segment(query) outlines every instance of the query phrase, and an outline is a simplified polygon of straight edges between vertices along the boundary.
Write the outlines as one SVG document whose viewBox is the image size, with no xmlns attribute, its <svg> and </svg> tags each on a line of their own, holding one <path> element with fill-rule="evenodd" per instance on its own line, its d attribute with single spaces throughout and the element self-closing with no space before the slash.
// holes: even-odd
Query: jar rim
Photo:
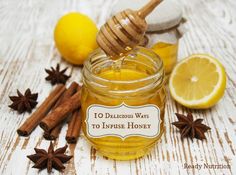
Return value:
<svg viewBox="0 0 236 175">
<path fill-rule="evenodd" d="M 146 77 L 134 80 L 110 80 L 97 76 L 92 70 L 89 66 L 91 65 L 91 60 L 94 56 L 100 52 L 101 52 L 101 49 L 97 49 L 85 60 L 84 65 L 83 71 L 83 75 L 84 77 L 84 72 L 85 70 L 89 72 L 90 76 L 94 76 L 92 77 L 100 81 L 108 83 L 123 84 L 127 84 L 138 83 L 150 80 L 156 77 L 159 81 L 159 79 L 164 77 L 164 66 L 162 61 L 160 57 L 154 52 L 149 49 L 142 47 L 139 46 L 134 49 L 134 50 L 138 50 L 141 48 L 147 50 L 149 51 L 147 52 L 152 52 L 152 54 L 156 56 L 157 61 L 156 62 L 153 58 L 151 61 L 157 65 L 156 69 L 157 71 L 151 75 L 149 75 Z M 103 56 L 107 57 L 104 52 L 104 54 Z M 163 79 L 162 81 L 164 81 Z"/>
</svg>

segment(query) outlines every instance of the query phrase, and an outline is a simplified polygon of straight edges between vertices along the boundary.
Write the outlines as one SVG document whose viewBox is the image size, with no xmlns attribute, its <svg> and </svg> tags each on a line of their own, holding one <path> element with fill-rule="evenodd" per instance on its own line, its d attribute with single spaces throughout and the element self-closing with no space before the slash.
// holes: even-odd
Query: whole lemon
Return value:
<svg viewBox="0 0 236 175">
<path fill-rule="evenodd" d="M 56 46 L 63 58 L 69 62 L 73 64 L 80 65 L 82 65 L 84 61 L 92 51 L 98 47 L 96 41 L 96 37 L 98 30 L 95 23 L 87 16 L 83 14 L 75 12 L 67 14 L 65 16 L 61 17 L 56 25 L 54 32 L 54 38 Z"/>
</svg>

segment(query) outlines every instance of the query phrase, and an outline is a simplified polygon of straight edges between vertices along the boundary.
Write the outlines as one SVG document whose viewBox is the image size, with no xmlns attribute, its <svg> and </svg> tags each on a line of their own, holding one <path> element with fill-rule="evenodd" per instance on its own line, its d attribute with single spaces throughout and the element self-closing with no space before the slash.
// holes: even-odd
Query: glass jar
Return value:
<svg viewBox="0 0 236 175">
<path fill-rule="evenodd" d="M 179 31 L 178 28 L 174 28 L 170 30 L 169 30 L 153 32 L 147 32 L 146 35 L 148 39 L 147 47 L 152 49 L 154 52 L 160 56 L 163 62 L 166 75 L 167 78 L 172 71 L 177 62 L 178 55 L 179 41 L 179 40 L 182 36 Z"/>
<path fill-rule="evenodd" d="M 166 94 L 164 86 L 164 73 L 163 64 L 160 58 L 151 50 L 141 47 L 137 47 L 128 55 L 118 60 L 114 61 L 108 58 L 101 50 L 97 50 L 85 61 L 83 71 L 83 82 L 81 102 L 82 122 L 82 128 L 85 136 L 90 143 L 103 155 L 111 159 L 124 160 L 134 159 L 145 155 L 154 145 L 160 138 L 164 130 L 164 111 L 166 98 Z"/>
<path fill-rule="evenodd" d="M 163 61 L 166 74 L 167 77 L 172 71 L 177 62 L 178 52 L 178 50 L 179 42 L 178 42 L 174 44 L 167 43 L 163 42 L 157 42 L 151 47 L 155 53 L 156 53 L 161 57 Z"/>
</svg>

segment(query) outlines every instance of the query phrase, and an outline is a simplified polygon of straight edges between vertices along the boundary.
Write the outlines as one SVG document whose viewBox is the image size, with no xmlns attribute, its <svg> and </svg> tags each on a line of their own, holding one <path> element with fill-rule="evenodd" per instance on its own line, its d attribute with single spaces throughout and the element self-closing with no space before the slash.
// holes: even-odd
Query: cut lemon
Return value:
<svg viewBox="0 0 236 175">
<path fill-rule="evenodd" d="M 226 74 L 223 65 L 216 59 L 208 55 L 202 54 L 195 54 L 183 60 L 177 64 L 172 73 L 170 77 L 169 84 L 170 91 L 172 96 L 176 101 L 185 106 L 189 108 L 198 109 L 204 109 L 209 108 L 216 104 L 220 100 L 224 93 L 226 86 Z"/>
</svg>

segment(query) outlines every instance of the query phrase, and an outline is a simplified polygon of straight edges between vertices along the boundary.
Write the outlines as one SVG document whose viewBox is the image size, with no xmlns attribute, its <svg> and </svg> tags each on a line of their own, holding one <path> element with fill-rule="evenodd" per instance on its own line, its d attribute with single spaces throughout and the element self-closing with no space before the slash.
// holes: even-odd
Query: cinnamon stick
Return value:
<svg viewBox="0 0 236 175">
<path fill-rule="evenodd" d="M 36 127 L 44 117 L 45 117 L 52 107 L 63 93 L 66 89 L 64 85 L 61 84 L 57 86 L 49 95 L 39 107 L 23 124 L 18 130 L 17 128 L 17 133 L 21 136 L 28 136 Z"/>
<path fill-rule="evenodd" d="M 54 110 L 45 117 L 40 123 L 40 127 L 45 131 L 49 131 L 55 127 L 60 123 L 67 118 L 68 114 L 69 114 L 79 107 L 80 106 L 81 94 L 81 88 L 79 85 L 78 90 L 78 91 L 71 97 L 61 104 Z"/>
<path fill-rule="evenodd" d="M 69 98 L 76 92 L 78 85 L 76 82 L 72 82 L 68 89 L 67 89 L 57 102 L 52 109 L 53 110 L 55 110 L 60 104 L 64 102 Z M 58 136 L 60 132 L 64 122 L 59 123 L 56 127 L 49 131 L 45 131 L 43 135 L 45 139 L 50 140 L 54 140 L 59 137 Z"/>
<path fill-rule="evenodd" d="M 80 134 L 82 119 L 81 114 L 79 110 L 75 110 L 73 113 L 72 117 L 69 123 L 68 124 L 68 128 L 66 136 L 66 139 L 68 143 L 76 143 L 78 138 Z"/>
<path fill-rule="evenodd" d="M 50 131 L 49 132 L 45 131 L 43 135 L 43 137 L 47 140 L 56 140 L 58 137 L 62 128 L 63 124 L 62 123 L 60 124 L 54 128 Z"/>
</svg>

